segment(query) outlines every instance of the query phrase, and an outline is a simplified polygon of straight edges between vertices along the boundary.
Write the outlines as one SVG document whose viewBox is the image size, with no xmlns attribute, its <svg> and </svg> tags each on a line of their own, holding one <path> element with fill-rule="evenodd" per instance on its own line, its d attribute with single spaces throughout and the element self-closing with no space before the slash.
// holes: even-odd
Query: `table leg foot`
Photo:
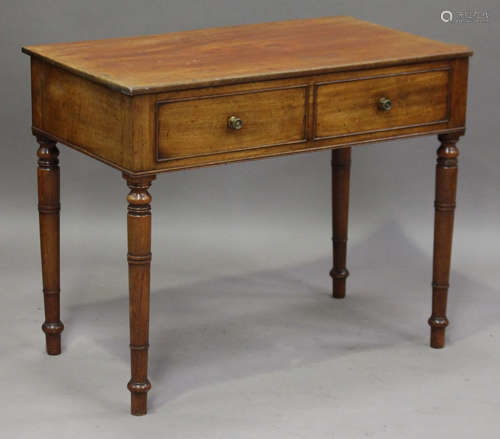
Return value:
<svg viewBox="0 0 500 439">
<path fill-rule="evenodd" d="M 151 386 L 150 382 L 148 380 L 142 383 L 134 382 L 130 381 L 127 386 L 131 393 L 131 414 L 135 416 L 141 416 L 147 414 L 147 392 L 150 390 Z"/>
<path fill-rule="evenodd" d="M 52 323 L 45 322 L 42 326 L 42 329 L 46 336 L 46 349 L 48 355 L 57 355 L 61 354 L 61 332 L 63 331 L 64 327 L 63 323 L 60 321 L 56 323 L 52 322 Z"/>
<path fill-rule="evenodd" d="M 428 321 L 431 328 L 430 346 L 434 348 L 443 348 L 445 344 L 445 330 L 449 323 L 446 313 L 450 271 L 451 256 L 454 216 L 456 197 L 458 166 L 458 159 L 459 152 L 456 144 L 461 134 L 454 133 L 450 134 L 443 134 L 438 136 L 441 144 L 437 152 L 435 200 L 435 213 L 434 236 L 432 297 L 432 314 Z"/>
<path fill-rule="evenodd" d="M 347 237 L 348 223 L 349 189 L 350 178 L 351 148 L 332 149 L 332 201 L 333 267 L 330 273 L 332 280 L 332 296 L 335 298 L 344 298 L 346 293 L 346 280 L 350 273 L 346 268 Z"/>
<path fill-rule="evenodd" d="M 444 347 L 445 345 L 445 328 L 433 327 L 433 323 L 430 322 L 431 328 L 430 345 L 432 348 L 439 349 Z"/>
</svg>

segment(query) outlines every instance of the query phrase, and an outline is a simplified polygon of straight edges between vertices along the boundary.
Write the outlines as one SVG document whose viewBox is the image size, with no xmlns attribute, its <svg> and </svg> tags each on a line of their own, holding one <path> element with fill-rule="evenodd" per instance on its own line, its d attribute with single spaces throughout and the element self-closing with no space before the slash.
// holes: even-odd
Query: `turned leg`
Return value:
<svg viewBox="0 0 500 439">
<path fill-rule="evenodd" d="M 38 202 L 40 234 L 42 273 L 45 316 L 45 321 L 41 327 L 46 336 L 46 347 L 48 355 L 59 355 L 61 351 L 61 336 L 64 326 L 60 319 L 60 228 L 59 223 L 60 201 L 60 180 L 58 160 L 59 152 L 54 141 L 37 135 L 39 146 L 37 153 L 38 157 Z"/>
<path fill-rule="evenodd" d="M 332 150 L 332 210 L 333 252 L 333 267 L 330 272 L 333 282 L 333 298 L 345 298 L 346 279 L 349 275 L 346 265 L 346 253 L 348 222 L 349 188 L 351 155 L 351 148 L 340 149 Z"/>
<path fill-rule="evenodd" d="M 148 367 L 150 284 L 151 238 L 151 195 L 147 192 L 155 176 L 136 177 L 123 174 L 131 191 L 127 196 L 128 206 L 127 224 L 128 236 L 129 294 L 130 329 L 131 374 L 131 378 L 127 386 L 131 393 L 131 414 L 136 415 L 144 415 L 147 411 L 147 392 L 152 388 L 147 375 Z"/>
<path fill-rule="evenodd" d="M 446 314 L 447 298 L 449 283 L 450 266 L 457 180 L 457 158 L 459 154 L 456 144 L 460 134 L 443 134 L 438 136 L 441 144 L 437 152 L 435 203 L 434 246 L 432 294 L 432 314 L 428 321 L 431 328 L 430 346 L 434 348 L 442 348 L 445 344 L 445 329 L 449 323 Z"/>
</svg>

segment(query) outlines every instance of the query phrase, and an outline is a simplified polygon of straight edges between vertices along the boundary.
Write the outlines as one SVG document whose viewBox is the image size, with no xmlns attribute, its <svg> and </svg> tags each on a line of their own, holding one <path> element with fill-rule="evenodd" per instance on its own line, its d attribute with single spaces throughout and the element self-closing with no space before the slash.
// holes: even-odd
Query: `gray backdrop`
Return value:
<svg viewBox="0 0 500 439">
<path fill-rule="evenodd" d="M 0 105 L 2 141 L 0 241 L 1 247 L 0 382 L 3 392 L 0 415 L 3 432 L 13 437 L 135 437 L 138 433 L 171 438 L 222 438 L 287 437 L 326 438 L 394 437 L 421 438 L 425 434 L 460 437 L 498 432 L 500 344 L 499 235 L 497 218 L 500 213 L 498 125 L 500 121 L 498 79 L 500 51 L 497 1 L 422 1 L 418 2 L 297 0 L 129 1 L 2 0 L 0 18 Z M 46 357 L 40 325 L 43 320 L 36 210 L 35 161 L 36 144 L 30 132 L 29 59 L 19 51 L 22 45 L 144 34 L 324 15 L 350 15 L 436 39 L 469 45 L 475 52 L 470 65 L 467 134 L 459 143 L 461 151 L 447 349 L 438 352 L 427 347 L 432 247 L 434 167 L 437 138 L 424 137 L 353 148 L 348 266 L 351 272 L 346 301 L 330 299 L 330 155 L 328 151 L 160 175 L 153 185 L 153 233 L 150 415 L 138 420 L 128 414 L 128 330 L 125 210 L 126 186 L 119 172 L 61 145 L 62 205 L 62 284 L 63 356 Z M 488 10 L 489 24 L 444 24 L 440 19 L 440 11 Z"/>
</svg>

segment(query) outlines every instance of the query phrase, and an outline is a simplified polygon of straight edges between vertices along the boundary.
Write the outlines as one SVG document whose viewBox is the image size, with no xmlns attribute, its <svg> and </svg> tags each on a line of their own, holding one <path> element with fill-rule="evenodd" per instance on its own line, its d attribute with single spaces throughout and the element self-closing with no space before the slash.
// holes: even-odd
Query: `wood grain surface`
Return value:
<svg viewBox="0 0 500 439">
<path fill-rule="evenodd" d="M 350 79 L 337 81 L 317 86 L 315 139 L 392 129 L 408 126 L 427 125 L 447 122 L 449 115 L 449 67 L 442 68 L 421 73 L 407 73 L 367 76 L 354 80 Z M 392 108 L 388 111 L 384 111 L 378 108 L 379 98 L 388 98 L 392 103 Z"/>
<path fill-rule="evenodd" d="M 258 92 L 243 92 L 159 102 L 157 109 L 157 140 L 158 144 L 157 159 L 162 160 L 193 157 L 279 144 L 306 141 L 307 105 L 307 97 L 308 87 L 299 85 L 291 88 L 273 88 Z M 232 115 L 242 119 L 242 128 L 237 130 L 229 128 L 227 121 Z"/>
<path fill-rule="evenodd" d="M 130 95 L 255 80 L 259 80 L 367 68 L 468 56 L 473 53 L 468 47 L 440 42 L 353 18 L 341 16 L 323 18 L 305 19 L 168 33 L 157 35 L 29 46 L 22 48 L 25 53 L 37 57 L 92 80 L 101 83 Z"/>
<path fill-rule="evenodd" d="M 146 174 L 344 146 L 417 135 L 464 131 L 466 108 L 468 58 L 369 69 L 183 90 L 133 96 L 126 96 L 117 91 L 75 75 L 49 63 L 32 58 L 32 111 L 34 132 L 69 146 L 130 174 Z M 228 131 L 225 124 L 230 113 L 242 117 L 244 128 L 237 132 Z M 394 108 L 382 114 L 375 105 L 382 94 L 392 98 Z"/>
</svg>

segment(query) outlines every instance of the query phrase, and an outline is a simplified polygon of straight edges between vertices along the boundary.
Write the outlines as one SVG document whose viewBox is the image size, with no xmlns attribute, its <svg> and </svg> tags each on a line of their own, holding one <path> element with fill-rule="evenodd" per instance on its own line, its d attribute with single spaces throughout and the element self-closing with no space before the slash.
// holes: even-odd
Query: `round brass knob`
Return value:
<svg viewBox="0 0 500 439">
<path fill-rule="evenodd" d="M 381 110 L 386 111 L 390 111 L 392 107 L 392 103 L 390 99 L 385 97 L 381 97 L 378 102 L 378 108 Z"/>
<path fill-rule="evenodd" d="M 240 130 L 242 128 L 243 124 L 242 120 L 239 117 L 235 116 L 230 116 L 227 121 L 227 124 L 228 128 L 236 130 Z"/>
</svg>

